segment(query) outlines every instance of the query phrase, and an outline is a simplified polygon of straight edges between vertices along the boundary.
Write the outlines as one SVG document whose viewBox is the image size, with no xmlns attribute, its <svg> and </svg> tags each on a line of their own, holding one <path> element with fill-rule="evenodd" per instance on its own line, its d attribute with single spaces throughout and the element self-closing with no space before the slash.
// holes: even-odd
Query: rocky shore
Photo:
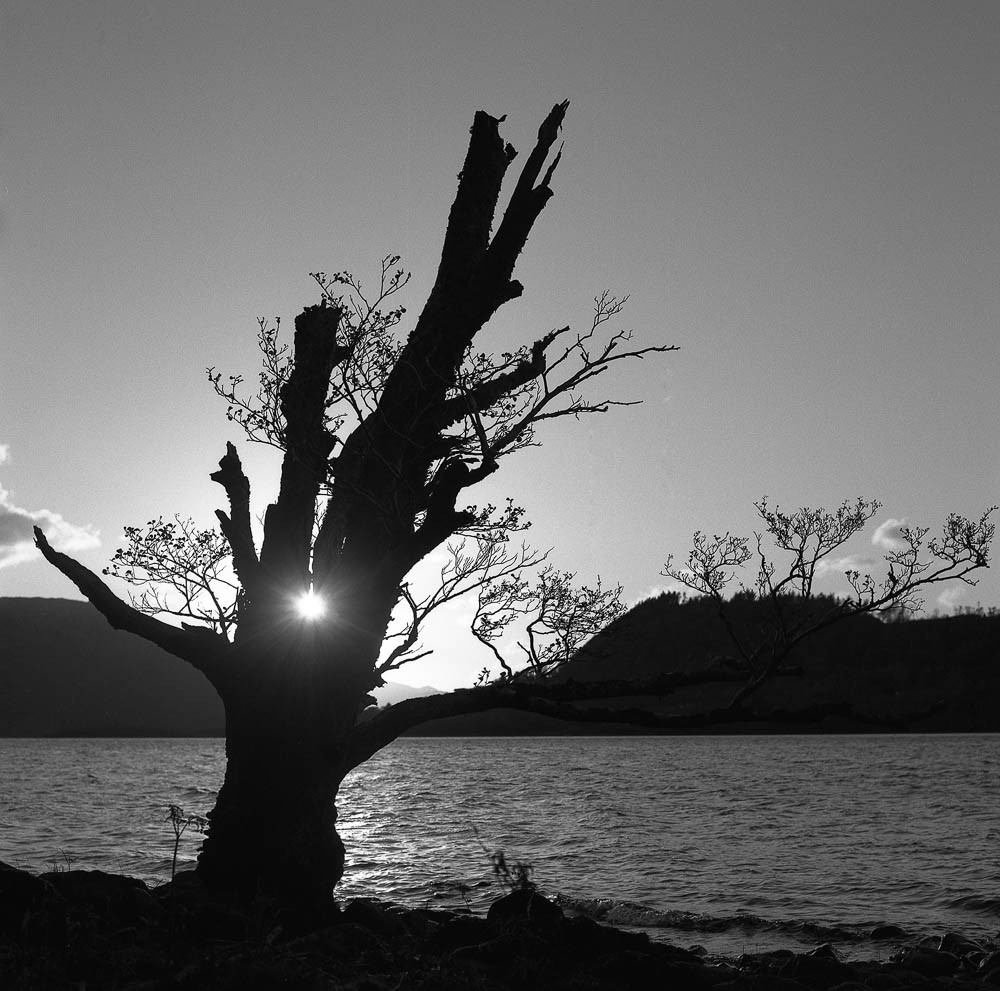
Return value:
<svg viewBox="0 0 1000 991">
<path fill-rule="evenodd" d="M 743 955 L 733 960 L 712 959 L 697 948 L 685 949 L 654 942 L 643 934 L 618 930 L 581 916 L 569 918 L 558 905 L 529 890 L 515 890 L 493 903 L 486 918 L 446 911 L 407 908 L 361 900 L 310 911 L 293 911 L 263 899 L 242 903 L 210 897 L 192 873 L 180 873 L 173 883 L 150 889 L 140 880 L 96 871 L 69 870 L 36 876 L 0 863 L 0 987 L 7 991 L 264 991 L 275 989 L 378 991 L 489 991 L 643 989 L 763 991 L 904 991 L 908 989 L 986 989 L 1000 987 L 1000 949 L 948 933 L 938 939 L 892 944 L 893 933 L 884 933 L 887 960 L 847 963 L 827 943 L 802 954 L 783 951 Z"/>
</svg>

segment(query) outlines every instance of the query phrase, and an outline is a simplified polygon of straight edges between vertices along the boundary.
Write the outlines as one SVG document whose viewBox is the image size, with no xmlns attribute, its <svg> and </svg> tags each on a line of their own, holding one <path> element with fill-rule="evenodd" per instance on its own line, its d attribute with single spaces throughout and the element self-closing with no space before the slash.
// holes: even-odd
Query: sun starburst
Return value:
<svg viewBox="0 0 1000 991">
<path fill-rule="evenodd" d="M 300 617 L 306 620 L 314 621 L 322 617 L 326 611 L 326 603 L 312 588 L 297 597 L 295 604 L 296 610 Z"/>
</svg>

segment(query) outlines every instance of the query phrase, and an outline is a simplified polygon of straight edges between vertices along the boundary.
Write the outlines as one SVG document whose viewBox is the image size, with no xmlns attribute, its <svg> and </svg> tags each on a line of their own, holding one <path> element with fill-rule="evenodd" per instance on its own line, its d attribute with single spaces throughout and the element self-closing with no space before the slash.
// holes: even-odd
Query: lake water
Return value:
<svg viewBox="0 0 1000 991">
<path fill-rule="evenodd" d="M 349 865 L 340 897 L 369 896 L 410 904 L 484 909 L 498 894 L 487 853 L 503 848 L 509 860 L 531 863 L 540 889 L 576 910 L 683 945 L 701 943 L 713 952 L 729 953 L 833 940 L 849 956 L 885 954 L 891 947 L 864 938 L 879 923 L 895 924 L 918 936 L 956 930 L 974 938 L 995 937 L 1000 927 L 1000 736 L 849 736 L 404 739 L 387 748 L 345 782 L 339 802 Z M 224 769 L 221 740 L 36 740 L 0 739 L 0 860 L 39 871 L 55 864 L 124 872 L 156 883 L 169 877 L 172 834 L 165 817 L 169 803 L 203 814 L 211 808 Z M 190 833 L 181 840 L 180 864 L 193 865 L 199 838 Z"/>
</svg>

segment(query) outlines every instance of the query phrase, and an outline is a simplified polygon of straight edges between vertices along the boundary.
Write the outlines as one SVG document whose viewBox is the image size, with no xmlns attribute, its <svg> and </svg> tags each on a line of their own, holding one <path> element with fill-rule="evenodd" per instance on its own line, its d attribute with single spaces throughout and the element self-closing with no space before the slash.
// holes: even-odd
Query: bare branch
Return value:
<svg viewBox="0 0 1000 991">
<path fill-rule="evenodd" d="M 98 609 L 112 627 L 138 635 L 191 664 L 217 685 L 224 674 L 221 665 L 228 643 L 224 637 L 205 628 L 195 629 L 181 629 L 162 622 L 122 602 L 97 575 L 72 558 L 52 548 L 40 528 L 34 527 L 34 536 L 36 545 L 46 560 L 71 580 L 80 592 Z"/>
<path fill-rule="evenodd" d="M 125 545 L 116 550 L 104 573 L 123 580 L 141 591 L 132 595 L 133 608 L 150 615 L 164 614 L 202 623 L 223 634 L 230 633 L 236 622 L 236 603 L 239 587 L 229 568 L 230 547 L 225 537 L 213 530 L 198 528 L 193 520 L 176 516 L 172 522 L 161 518 L 149 521 L 144 527 L 124 527 Z"/>
<path fill-rule="evenodd" d="M 766 497 L 754 504 L 765 526 L 764 532 L 755 534 L 758 569 L 753 590 L 742 594 L 756 597 L 767 606 L 766 630 L 751 648 L 746 635 L 737 633 L 723 592 L 752 557 L 748 539 L 727 534 L 710 538 L 697 531 L 685 567 L 675 567 L 670 556 L 661 573 L 714 600 L 748 678 L 731 703 L 737 707 L 766 682 L 804 639 L 850 616 L 920 608 L 919 591 L 933 584 L 954 580 L 976 584 L 968 575 L 987 566 L 995 528 L 990 518 L 997 507 L 988 508 L 976 521 L 952 513 L 946 521 L 941 537 L 926 542 L 927 528 L 901 528 L 901 546 L 886 553 L 887 574 L 882 580 L 850 569 L 844 573 L 853 594 L 836 600 L 815 596 L 815 580 L 830 555 L 864 528 L 882 506 L 877 500 L 847 500 L 833 511 L 804 507 L 790 514 L 769 506 Z M 777 565 L 769 559 L 764 543 L 765 533 L 791 560 L 779 579 Z"/>
<path fill-rule="evenodd" d="M 472 621 L 472 632 L 497 658 L 503 671 L 502 680 L 512 681 L 516 679 L 537 681 L 547 678 L 566 665 L 585 643 L 624 613 L 621 585 L 604 588 L 600 576 L 594 586 L 574 585 L 575 573 L 548 566 L 540 572 L 536 583 L 529 582 L 520 570 L 484 584 L 480 589 L 477 608 Z M 525 666 L 518 671 L 499 649 L 498 643 L 510 626 L 523 620 L 525 640 L 516 642 L 525 659 Z"/>
<path fill-rule="evenodd" d="M 418 601 L 414 598 L 408 585 L 401 587 L 401 597 L 408 607 L 409 617 L 402 630 L 388 634 L 387 640 L 399 637 L 401 641 L 378 667 L 376 673 L 380 676 L 431 652 L 426 650 L 417 656 L 411 653 L 418 644 L 421 627 L 432 613 L 444 605 L 493 583 L 497 583 L 536 567 L 546 559 L 547 553 L 536 552 L 523 542 L 517 550 L 509 550 L 506 529 L 497 533 L 462 539 L 447 546 L 448 557 L 440 570 L 432 591 Z"/>
</svg>

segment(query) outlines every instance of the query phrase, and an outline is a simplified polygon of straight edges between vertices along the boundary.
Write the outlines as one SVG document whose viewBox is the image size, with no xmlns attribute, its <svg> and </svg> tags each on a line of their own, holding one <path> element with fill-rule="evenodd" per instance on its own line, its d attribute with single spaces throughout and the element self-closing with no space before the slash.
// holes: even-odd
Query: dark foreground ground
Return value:
<svg viewBox="0 0 1000 991">
<path fill-rule="evenodd" d="M 515 891 L 494 903 L 487 918 L 361 901 L 308 913 L 294 913 L 260 899 L 245 905 L 208 898 L 192 873 L 179 874 L 175 883 L 149 890 L 141 881 L 96 871 L 66 871 L 35 876 L 0 863 L 0 988 L 4 991 L 103 991 L 109 989 L 136 991 L 238 991 L 354 989 L 358 991 L 492 991 L 633 989 L 768 991 L 891 989 L 980 989 L 1000 987 L 1000 950 L 949 934 L 931 943 L 886 945 L 887 962 L 844 963 L 828 945 L 803 954 L 784 952 L 745 955 L 734 961 L 711 960 L 694 952 L 653 942 L 644 935 L 619 931 L 582 917 L 568 919 L 555 904 L 529 891 Z"/>
</svg>

